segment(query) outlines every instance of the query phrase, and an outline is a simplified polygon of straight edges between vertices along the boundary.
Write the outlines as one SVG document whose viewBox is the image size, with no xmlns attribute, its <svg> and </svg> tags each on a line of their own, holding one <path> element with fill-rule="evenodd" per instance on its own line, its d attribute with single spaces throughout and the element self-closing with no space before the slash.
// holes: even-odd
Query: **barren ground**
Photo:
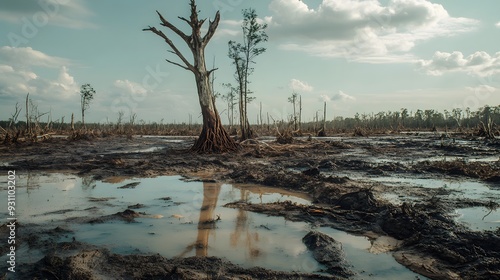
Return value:
<svg viewBox="0 0 500 280">
<path fill-rule="evenodd" d="M 451 190 L 445 188 L 418 188 L 395 184 L 385 184 L 372 179 L 383 176 L 403 177 L 453 178 L 459 181 L 480 181 L 496 192 L 500 189 L 500 161 L 499 142 L 465 138 L 459 135 L 444 140 L 433 134 L 400 134 L 365 137 L 342 137 L 307 140 L 303 139 L 284 145 L 273 142 L 248 142 L 238 153 L 226 154 L 200 155 L 188 152 L 193 138 L 181 138 L 175 142 L 170 138 L 137 136 L 130 139 L 123 137 L 94 138 L 86 140 L 71 141 L 61 138 L 52 138 L 40 143 L 0 146 L 0 169 L 22 173 L 46 171 L 64 172 L 101 180 L 115 176 L 138 177 L 153 177 L 163 175 L 180 175 L 197 180 L 242 183 L 253 183 L 307 193 L 313 198 L 313 205 L 307 206 L 285 202 L 264 204 L 230 203 L 225 206 L 271 215 L 278 215 L 294 221 L 303 221 L 319 226 L 328 226 L 348 232 L 374 237 L 391 237 L 400 241 L 397 246 L 389 248 L 398 262 L 418 273 L 432 279 L 500 279 L 500 228 L 478 232 L 458 222 L 447 214 L 455 209 L 470 207 L 485 207 L 495 212 L 499 202 L 498 197 L 450 197 Z M 47 252 L 44 258 L 32 265 L 19 265 L 18 279 L 310 279 L 346 279 L 352 276 L 341 268 L 330 271 L 330 275 L 272 271 L 259 268 L 243 268 L 216 257 L 198 258 L 168 259 L 158 255 L 117 255 L 96 246 L 79 242 L 58 242 L 56 237 L 65 229 L 52 228 L 48 225 L 25 225 L 19 220 L 18 229 L 19 242 Z M 35 242 L 42 235 L 53 237 L 51 242 Z M 329 250 L 320 250 L 314 254 L 324 259 Z M 398 201 L 388 200 L 386 194 L 397 194 Z M 4 224 L 0 229 L 0 235 L 7 236 L 7 229 Z M 336 248 L 331 243 L 323 248 Z"/>
</svg>

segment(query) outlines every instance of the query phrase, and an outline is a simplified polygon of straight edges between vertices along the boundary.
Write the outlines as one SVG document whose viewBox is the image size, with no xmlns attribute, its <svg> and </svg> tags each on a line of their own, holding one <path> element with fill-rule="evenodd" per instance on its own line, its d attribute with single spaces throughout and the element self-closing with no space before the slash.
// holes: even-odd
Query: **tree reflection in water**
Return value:
<svg viewBox="0 0 500 280">
<path fill-rule="evenodd" d="M 208 252 L 209 234 L 216 228 L 216 223 L 219 218 L 214 212 L 215 208 L 216 208 L 222 184 L 218 183 L 209 183 L 203 182 L 203 201 L 200 210 L 200 214 L 198 224 L 197 238 L 195 242 L 190 244 L 186 248 L 178 257 L 184 257 L 194 249 L 196 256 L 208 256 Z M 230 247 L 239 247 L 243 235 L 243 244 L 247 247 L 250 260 L 251 259 L 256 259 L 262 255 L 261 251 L 256 245 L 259 241 L 259 234 L 256 232 L 250 232 L 249 228 L 248 213 L 240 208 L 238 210 L 235 222 L 235 229 L 230 235 Z M 240 189 L 241 199 L 243 201 L 247 201 L 251 191 Z"/>
<path fill-rule="evenodd" d="M 193 243 L 187 246 L 186 249 L 177 257 L 183 257 L 194 249 L 195 249 L 196 256 L 208 256 L 208 240 L 211 230 L 215 228 L 215 224 L 218 218 L 219 217 L 215 217 L 214 210 L 216 207 L 222 184 L 216 183 L 209 183 L 203 182 L 203 200 L 202 205 L 200 209 L 200 214 L 198 224 L 198 229 L 197 240 Z"/>
<path fill-rule="evenodd" d="M 245 237 L 244 244 L 248 249 L 249 257 L 252 261 L 262 255 L 260 249 L 254 244 L 259 242 L 259 236 L 258 232 L 251 233 L 248 227 L 249 223 L 248 218 L 248 212 L 242 209 L 238 209 L 238 211 L 235 223 L 235 228 L 234 232 L 230 236 L 230 243 L 232 247 L 238 247 L 242 235 L 246 236 Z M 249 198 L 250 191 L 248 190 L 240 189 L 241 201 L 247 202 Z"/>
</svg>

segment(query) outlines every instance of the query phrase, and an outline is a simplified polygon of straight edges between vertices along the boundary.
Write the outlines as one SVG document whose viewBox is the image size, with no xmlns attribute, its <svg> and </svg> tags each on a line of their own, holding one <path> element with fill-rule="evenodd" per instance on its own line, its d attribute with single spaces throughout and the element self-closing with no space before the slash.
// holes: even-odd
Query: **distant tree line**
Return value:
<svg viewBox="0 0 500 280">
<path fill-rule="evenodd" d="M 425 130 L 429 131 L 436 130 L 464 130 L 480 128 L 495 130 L 500 122 L 500 105 L 496 106 L 484 106 L 475 111 L 468 109 L 463 110 L 458 108 L 441 112 L 436 110 L 420 110 L 413 111 L 403 108 L 399 111 L 388 111 L 376 113 L 356 113 L 354 117 L 336 117 L 332 120 L 326 120 L 326 128 L 331 132 L 339 132 L 353 130 L 359 128 L 367 130 Z M 133 114 L 126 121 L 123 112 L 119 112 L 117 120 L 104 123 L 86 123 L 87 129 L 112 130 L 121 134 L 133 130 L 137 133 L 146 132 L 157 134 L 165 134 L 169 132 L 178 135 L 182 130 L 189 135 L 193 134 L 192 130 L 200 129 L 202 125 L 191 121 L 187 122 L 167 122 L 163 119 L 159 122 L 147 122 L 143 120 L 137 120 L 137 115 Z M 63 118 L 56 120 L 48 118 L 48 121 L 38 121 L 38 126 L 46 131 L 65 131 L 73 129 L 71 123 L 65 122 Z M 27 128 L 26 121 L 17 120 L 13 117 L 8 120 L 0 121 L 0 127 L 9 130 L 23 130 Z M 323 128 L 323 118 L 317 118 L 313 121 L 302 123 L 304 133 L 312 133 L 317 132 Z M 256 129 L 258 125 L 264 128 L 259 130 L 260 134 L 267 134 L 266 129 L 271 135 L 273 131 L 273 124 L 280 123 L 286 123 L 287 121 L 282 120 L 271 123 L 254 125 Z M 77 128 L 83 127 L 82 122 L 78 121 L 73 125 Z M 20 112 L 21 108 L 17 108 L 16 115 Z M 295 125 L 292 120 L 291 127 Z"/>
<path fill-rule="evenodd" d="M 485 106 L 480 108 L 476 111 L 471 111 L 468 107 L 464 110 L 460 108 L 456 108 L 451 110 L 445 110 L 442 112 L 432 109 L 411 111 L 403 107 L 400 111 L 390 111 L 367 114 L 366 113 L 360 114 L 358 113 L 353 117 L 346 118 L 342 117 L 337 117 L 333 120 L 326 123 L 329 128 L 344 129 L 353 129 L 357 128 L 372 129 L 376 130 L 381 129 L 386 129 L 395 130 L 400 129 L 422 130 L 451 129 L 456 130 L 483 127 L 486 129 L 493 129 L 494 126 L 500 124 L 500 105 L 497 106 Z"/>
</svg>

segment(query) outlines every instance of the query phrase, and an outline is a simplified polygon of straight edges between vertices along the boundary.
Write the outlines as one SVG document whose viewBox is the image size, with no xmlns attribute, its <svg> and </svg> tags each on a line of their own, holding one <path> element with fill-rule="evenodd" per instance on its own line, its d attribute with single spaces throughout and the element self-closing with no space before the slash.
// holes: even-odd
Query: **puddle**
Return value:
<svg viewBox="0 0 500 280">
<path fill-rule="evenodd" d="M 153 147 L 138 149 L 127 150 L 119 149 L 114 150 L 103 153 L 104 154 L 115 154 L 119 153 L 122 154 L 141 153 L 149 153 L 161 150 L 165 147 L 155 146 Z"/>
<path fill-rule="evenodd" d="M 134 138 L 146 138 L 159 139 L 163 141 L 163 142 L 172 143 L 179 143 L 187 141 L 192 141 L 196 139 L 198 137 L 190 136 L 168 136 L 146 135 L 137 135 L 139 136 L 134 136 Z"/>
<path fill-rule="evenodd" d="M 125 152 L 128 153 L 146 153 L 158 151 L 164 148 L 162 147 L 149 147 L 151 148 L 139 149 Z"/>
<path fill-rule="evenodd" d="M 67 224 L 75 233 L 67 238 L 67 242 L 74 236 L 77 240 L 103 246 L 117 253 L 136 253 L 137 249 L 145 253 L 159 253 L 165 257 L 212 256 L 224 257 L 245 267 L 258 266 L 279 270 L 312 272 L 303 263 L 317 263 L 300 239 L 310 231 L 309 224 L 285 221 L 283 217 L 269 217 L 260 214 L 222 207 L 226 203 L 242 200 L 252 203 L 265 203 L 288 200 L 298 203 L 309 204 L 309 200 L 303 196 L 270 188 L 247 185 L 236 186 L 224 184 L 180 181 L 180 176 L 119 180 L 119 184 L 100 182 L 69 175 L 53 174 L 27 177 L 23 176 L 18 177 L 17 218 L 22 223 L 49 223 L 55 227 L 71 217 L 96 217 L 123 211 L 130 205 L 143 204 L 143 208 L 133 210 L 139 212 L 145 212 L 152 215 L 137 219 L 135 223 L 112 221 L 100 224 Z M 134 188 L 119 188 L 130 184 Z M 141 182 L 134 187 L 133 182 Z M 220 221 L 212 222 L 219 217 Z"/>
<path fill-rule="evenodd" d="M 321 141 L 340 141 L 351 146 L 349 149 L 343 149 L 337 150 L 339 157 L 349 160 L 358 159 L 368 163 L 380 164 L 397 163 L 406 165 L 413 164 L 424 161 L 430 161 L 434 162 L 441 161 L 450 161 L 461 160 L 468 162 L 494 163 L 500 161 L 500 155 L 494 148 L 484 147 L 478 148 L 478 142 L 473 140 L 464 140 L 458 139 L 446 141 L 452 147 L 468 149 L 476 152 L 466 154 L 455 152 L 442 151 L 439 147 L 443 144 L 441 140 L 435 140 L 428 135 L 424 136 L 387 135 L 385 136 L 355 137 L 349 136 L 316 138 Z M 420 147 L 426 143 L 438 149 L 431 157 L 428 152 L 422 151 Z M 408 153 L 400 154 L 391 149 L 404 146 L 408 144 Z M 389 148 L 389 150 L 379 151 L 378 148 L 384 149 Z M 435 139 L 440 139 L 437 135 Z"/>
<path fill-rule="evenodd" d="M 391 177 L 383 176 L 379 177 L 369 178 L 369 180 L 380 182 L 389 185 L 429 188 L 441 188 L 454 191 L 449 194 L 450 197 L 477 199 L 488 201 L 500 201 L 500 190 L 497 185 L 489 185 L 481 182 L 469 181 L 468 180 L 460 181 L 448 179 L 412 178 Z M 496 230 L 500 225 L 500 209 L 493 210 L 483 207 L 473 207 L 469 208 L 457 209 L 452 215 L 459 222 L 463 223 L 471 229 L 480 231 L 489 230 Z M 414 199 L 413 197 L 403 196 L 391 193 L 386 193 L 381 196 L 392 203 L 399 204 L 405 201 L 410 201 Z"/>
<path fill-rule="evenodd" d="M 414 162 L 422 162 L 426 161 L 435 162 L 451 162 L 459 160 L 459 161 L 470 162 L 478 162 L 491 163 L 495 162 L 500 161 L 500 156 L 485 156 L 481 157 L 477 156 L 436 156 L 432 157 L 429 157 L 424 159 L 420 159 Z"/>
<path fill-rule="evenodd" d="M 237 201 L 246 201 L 250 203 L 265 203 L 288 200 L 303 204 L 310 204 L 310 199 L 305 195 L 262 186 L 195 182 L 184 182 L 180 176 L 169 176 L 139 179 L 116 177 L 106 182 L 96 181 L 86 177 L 81 178 L 73 175 L 51 174 L 42 174 L 27 176 L 19 176 L 17 183 L 17 217 L 20 223 L 50 224 L 51 228 L 62 225 L 75 231 L 60 240 L 69 242 L 74 236 L 76 240 L 106 247 L 116 253 L 158 253 L 166 257 L 211 256 L 223 257 L 244 267 L 258 266 L 275 270 L 313 272 L 323 269 L 312 257 L 311 253 L 302 242 L 302 238 L 312 229 L 308 223 L 287 221 L 282 217 L 273 217 L 242 210 L 222 207 L 226 203 Z M 355 236 L 329 228 L 320 228 L 324 232 L 342 243 L 348 260 L 359 274 L 359 279 L 366 277 L 373 279 L 415 279 L 417 275 L 397 263 L 390 253 L 369 253 L 373 246 L 366 237 Z M 129 206 L 137 206 L 134 211 L 148 213 L 131 223 L 114 220 L 101 223 L 69 224 L 65 219 L 73 217 L 99 217 L 123 211 Z M 20 258 L 34 262 L 39 253 L 29 251 L 21 247 L 18 252 Z M 374 251 L 379 252 L 383 246 Z M 7 191 L 3 188 L 0 193 Z"/>
<path fill-rule="evenodd" d="M 390 252 L 380 253 L 376 254 L 371 252 L 380 251 L 374 246 L 377 246 L 377 242 L 371 241 L 366 237 L 352 235 L 335 229 L 324 227 L 318 228 L 318 230 L 332 237 L 336 240 L 342 243 L 342 247 L 348 260 L 352 266 L 352 269 L 359 274 L 353 279 L 372 279 L 383 280 L 416 279 L 428 279 L 409 270 L 395 260 Z"/>
<path fill-rule="evenodd" d="M 466 180 L 457 180 L 442 178 L 444 179 L 426 178 L 414 178 L 402 177 L 381 176 L 365 178 L 366 181 L 374 181 L 393 186 L 403 186 L 429 188 L 442 188 L 455 191 L 449 195 L 464 198 L 478 199 L 493 200 L 500 199 L 500 189 L 494 185 L 489 185 L 481 182 Z"/>
<path fill-rule="evenodd" d="M 490 230 L 495 230 L 500 227 L 500 209 L 493 210 L 482 207 L 474 207 L 470 208 L 458 209 L 452 215 L 456 217 L 455 220 L 464 224 L 473 230 L 479 231 Z"/>
</svg>

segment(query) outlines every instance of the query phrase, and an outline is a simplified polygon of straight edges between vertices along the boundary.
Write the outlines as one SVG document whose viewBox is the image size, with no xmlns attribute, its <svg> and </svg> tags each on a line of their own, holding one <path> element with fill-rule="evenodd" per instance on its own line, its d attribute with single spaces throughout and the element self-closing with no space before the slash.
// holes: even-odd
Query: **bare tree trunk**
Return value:
<svg viewBox="0 0 500 280">
<path fill-rule="evenodd" d="M 262 111 L 262 102 L 260 102 L 259 117 L 260 115 L 260 123 L 261 129 L 263 128 L 263 124 Z"/>
<path fill-rule="evenodd" d="M 206 46 L 215 33 L 220 19 L 220 13 L 217 11 L 214 21 L 209 21 L 209 25 L 208 30 L 204 36 L 201 35 L 201 30 L 205 19 L 200 20 L 198 17 L 198 12 L 195 0 L 190 0 L 191 15 L 189 19 L 178 17 L 190 26 L 192 31 L 190 35 L 186 34 L 173 25 L 168 21 L 157 11 L 162 26 L 166 27 L 179 36 L 188 46 L 193 56 L 193 63 L 190 63 L 175 45 L 169 37 L 154 27 L 150 27 L 143 30 L 153 32 L 164 40 L 171 49 L 170 52 L 175 54 L 181 60 L 184 65 L 168 60 L 166 61 L 170 63 L 192 72 L 195 77 L 198 93 L 199 101 L 203 118 L 203 127 L 200 135 L 191 150 L 199 153 L 224 152 L 237 150 L 239 146 L 229 135 L 223 127 L 215 105 L 215 100 L 210 83 L 210 75 L 215 69 L 207 71 L 206 67 L 204 50 Z"/>
<path fill-rule="evenodd" d="M 253 137 L 253 133 L 250 128 L 250 126 L 247 115 L 247 93 L 246 93 L 244 88 L 240 90 L 240 119 L 241 139 L 242 141 L 247 139 L 251 139 Z M 243 82 L 241 83 L 245 84 L 243 76 L 242 78 Z"/>
<path fill-rule="evenodd" d="M 326 108 L 326 102 L 324 102 L 324 113 L 323 122 L 323 126 L 322 128 L 325 132 L 326 134 L 326 113 L 327 115 Z"/>
<path fill-rule="evenodd" d="M 244 100 L 245 130 L 245 137 L 241 137 L 243 138 L 242 140 L 250 139 L 253 138 L 253 133 L 251 130 L 250 125 L 248 119 L 248 113 L 247 109 L 248 99 L 248 78 L 249 72 L 248 74 L 249 68 L 250 59 L 249 56 L 249 52 L 247 52 L 246 55 L 245 65 L 244 72 Z M 247 45 L 248 50 L 250 48 L 249 43 L 248 41 L 246 45 Z"/>
<path fill-rule="evenodd" d="M 31 127 L 29 115 L 29 92 L 26 97 L 26 124 L 27 134 L 30 135 L 31 135 Z"/>
<path fill-rule="evenodd" d="M 270 130 L 270 125 L 269 114 L 267 111 L 267 129 L 268 133 Z"/>
<path fill-rule="evenodd" d="M 84 120 L 85 115 L 84 100 L 82 96 L 81 99 L 81 107 L 82 121 L 82 125 L 84 129 L 85 127 L 85 118 Z"/>
<path fill-rule="evenodd" d="M 60 133 L 62 131 L 63 131 L 64 122 L 64 118 L 66 117 L 62 116 L 59 128 Z"/>
<path fill-rule="evenodd" d="M 323 112 L 324 114 L 323 118 L 322 127 L 317 134 L 318 137 L 325 137 L 326 135 L 326 102 L 324 102 L 324 108 Z M 319 122 L 317 112 L 316 113 L 317 122 Z"/>
<path fill-rule="evenodd" d="M 297 123 L 296 106 L 296 97 L 295 92 L 293 96 L 292 96 L 293 112 L 294 131 L 297 131 L 298 128 Z"/>
<path fill-rule="evenodd" d="M 215 106 L 215 100 L 212 95 L 207 74 L 195 75 L 198 90 L 199 100 L 203 118 L 203 128 L 201 133 L 191 150 L 198 152 L 214 152 L 218 153 L 223 152 L 232 151 L 237 149 L 237 145 L 233 139 L 229 135 L 222 125 L 220 118 Z"/>
<path fill-rule="evenodd" d="M 240 140 L 246 140 L 245 118 L 244 103 L 244 95 L 243 90 L 240 85 L 239 109 L 240 115 L 240 123 L 241 137 L 242 139 Z"/>
<path fill-rule="evenodd" d="M 301 119 L 302 109 L 301 94 L 299 97 L 299 115 L 298 126 L 298 130 L 301 131 Z"/>
<path fill-rule="evenodd" d="M 227 107 L 227 112 L 229 125 L 229 129 L 231 132 L 232 126 L 232 115 L 231 106 L 230 102 L 228 102 Z"/>
</svg>

